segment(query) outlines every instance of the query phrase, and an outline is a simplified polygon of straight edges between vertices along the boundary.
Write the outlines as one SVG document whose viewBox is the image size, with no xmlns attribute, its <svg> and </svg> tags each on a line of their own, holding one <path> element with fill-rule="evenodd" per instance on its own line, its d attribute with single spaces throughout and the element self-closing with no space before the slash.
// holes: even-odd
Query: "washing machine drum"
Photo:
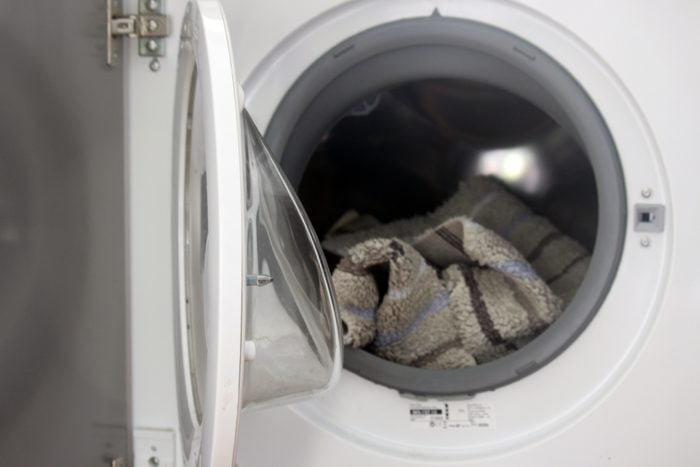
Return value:
<svg viewBox="0 0 700 467">
<path fill-rule="evenodd" d="M 462 183 L 472 183 L 478 175 L 492 177 L 539 218 L 545 218 L 561 233 L 591 255 L 579 286 L 570 294 L 562 314 L 535 339 L 504 356 L 473 367 L 457 369 L 416 368 L 383 359 L 363 349 L 346 349 L 345 368 L 367 378 L 404 392 L 434 395 L 470 394 L 508 384 L 540 368 L 565 350 L 593 319 L 615 275 L 624 238 L 626 216 L 623 180 L 616 149 L 604 120 L 575 78 L 538 48 L 502 30 L 473 22 L 435 17 L 387 24 L 364 32 L 336 46 L 307 69 L 280 102 L 265 136 L 299 194 L 320 239 L 326 238 L 337 220 L 351 210 L 384 224 L 432 212 L 455 195 Z M 527 223 L 513 216 L 494 228 L 505 239 Z M 546 247 L 544 237 L 521 254 L 527 259 Z M 569 263 L 560 265 L 562 274 L 582 261 L 579 254 L 571 256 Z M 327 255 L 332 269 L 339 258 Z M 541 277 L 552 286 L 557 277 Z M 480 221 L 474 210 L 463 213 Z M 477 209 L 489 210 L 485 200 Z"/>
</svg>

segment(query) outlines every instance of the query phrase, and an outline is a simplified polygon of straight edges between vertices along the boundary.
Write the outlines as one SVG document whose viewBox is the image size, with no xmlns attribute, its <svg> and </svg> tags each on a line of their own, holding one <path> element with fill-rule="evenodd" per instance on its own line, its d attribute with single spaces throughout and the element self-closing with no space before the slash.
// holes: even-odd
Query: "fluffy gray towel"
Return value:
<svg viewBox="0 0 700 467">
<path fill-rule="evenodd" d="M 565 306 L 571 301 L 585 275 L 590 259 L 589 252 L 575 240 L 563 234 L 546 219 L 535 214 L 517 198 L 509 193 L 498 181 L 490 177 L 478 176 L 460 184 L 456 194 L 434 212 L 427 215 L 381 224 L 370 217 L 351 212 L 342 217 L 323 242 L 324 249 L 340 256 L 346 256 L 351 247 L 372 238 L 398 238 L 410 244 L 421 233 L 456 216 L 465 216 L 498 234 L 512 244 L 528 261 L 537 273 L 563 301 Z"/>
<path fill-rule="evenodd" d="M 370 346 L 369 350 L 379 356 L 398 363 L 425 368 L 462 368 L 493 360 L 527 343 L 557 318 L 561 309 L 561 302 L 516 249 L 497 234 L 464 217 L 456 217 L 416 235 L 409 241 L 375 236 L 349 249 L 333 273 L 333 282 L 346 331 L 344 336 L 345 344 L 355 347 Z M 375 275 L 377 268 L 383 268 L 388 274 L 387 292 L 382 296 L 382 285 Z"/>
</svg>

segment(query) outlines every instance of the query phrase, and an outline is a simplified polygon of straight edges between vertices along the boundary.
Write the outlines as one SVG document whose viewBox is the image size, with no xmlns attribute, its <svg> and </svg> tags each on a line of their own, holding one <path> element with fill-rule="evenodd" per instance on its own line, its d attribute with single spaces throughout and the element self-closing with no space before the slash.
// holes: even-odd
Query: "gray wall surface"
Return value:
<svg viewBox="0 0 700 467">
<path fill-rule="evenodd" d="M 125 266 L 125 226 L 123 98 L 122 69 L 108 70 L 103 64 L 103 3 L 98 0 L 22 1 L 0 0 L 0 465 L 13 467 L 50 465 L 107 466 L 112 456 L 127 456 L 127 328 Z"/>
</svg>

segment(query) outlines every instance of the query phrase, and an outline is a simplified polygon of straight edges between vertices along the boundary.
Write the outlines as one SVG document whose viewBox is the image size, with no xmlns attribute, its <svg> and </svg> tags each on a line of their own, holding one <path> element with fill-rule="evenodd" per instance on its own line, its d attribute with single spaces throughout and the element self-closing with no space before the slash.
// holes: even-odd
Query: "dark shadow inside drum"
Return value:
<svg viewBox="0 0 700 467">
<path fill-rule="evenodd" d="M 470 394 L 506 385 L 536 371 L 566 350 L 596 315 L 614 279 L 623 244 L 626 219 L 624 182 L 615 146 L 602 115 L 574 77 L 537 47 L 503 30 L 468 21 L 434 17 L 386 24 L 356 35 L 328 51 L 300 76 L 277 107 L 266 132 L 266 139 L 301 198 L 320 239 L 349 208 L 386 222 L 432 211 L 455 192 L 460 181 L 483 173 L 497 178 L 536 213 L 549 219 L 557 228 L 593 252 L 587 272 L 575 296 L 558 319 L 533 341 L 504 357 L 475 367 L 451 370 L 420 369 L 390 362 L 363 350 L 346 348 L 344 368 L 372 381 L 411 394 L 441 396 Z"/>
<path fill-rule="evenodd" d="M 366 97 L 325 133 L 310 159 L 298 188 L 300 198 L 321 240 L 339 216 L 352 209 L 385 222 L 420 215 L 433 210 L 455 193 L 458 183 L 476 175 L 489 175 L 498 179 L 535 212 L 546 217 L 563 232 L 593 251 L 597 226 L 597 196 L 594 173 L 586 155 L 575 139 L 543 111 L 524 99 L 504 90 L 474 82 L 442 79 L 408 83 Z M 327 258 L 332 269 L 334 258 Z"/>
</svg>

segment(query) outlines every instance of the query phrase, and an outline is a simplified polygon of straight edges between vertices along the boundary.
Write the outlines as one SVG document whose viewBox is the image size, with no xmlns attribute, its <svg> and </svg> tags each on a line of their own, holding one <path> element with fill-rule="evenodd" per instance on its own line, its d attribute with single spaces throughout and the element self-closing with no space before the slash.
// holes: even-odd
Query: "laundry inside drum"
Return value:
<svg viewBox="0 0 700 467">
<path fill-rule="evenodd" d="M 566 353 L 603 309 L 623 252 L 628 214 L 623 169 L 605 115 L 573 73 L 536 45 L 501 29 L 474 22 L 434 17 L 400 21 L 358 33 L 323 54 L 297 78 L 277 105 L 265 131 L 266 140 L 299 196 L 325 249 L 346 331 L 344 369 L 375 383 L 406 393 L 431 396 L 462 396 L 506 386 L 539 371 Z"/>
<path fill-rule="evenodd" d="M 507 91 L 481 83 L 456 80 L 425 80 L 401 85 L 365 97 L 327 129 L 309 161 L 299 187 L 299 195 L 323 245 L 331 269 L 344 327 L 346 344 L 401 365 L 434 369 L 466 368 L 486 363 L 522 348 L 555 321 L 576 293 L 584 275 L 595 243 L 598 204 L 594 174 L 587 157 L 575 137 L 534 104 Z"/>
</svg>

